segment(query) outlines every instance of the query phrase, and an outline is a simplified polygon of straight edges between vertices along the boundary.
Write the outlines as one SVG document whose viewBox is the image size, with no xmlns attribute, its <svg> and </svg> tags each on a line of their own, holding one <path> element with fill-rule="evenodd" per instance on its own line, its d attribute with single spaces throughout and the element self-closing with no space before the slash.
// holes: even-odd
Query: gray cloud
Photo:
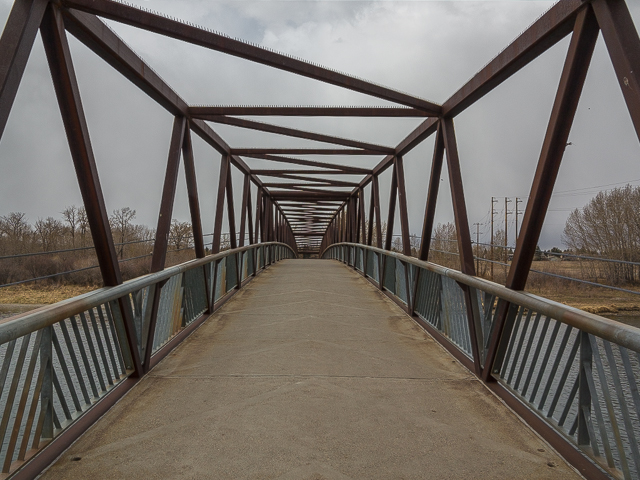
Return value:
<svg viewBox="0 0 640 480">
<path fill-rule="evenodd" d="M 549 7 L 552 2 L 485 2 L 233 1 L 185 1 L 153 0 L 139 1 L 140 5 L 339 70 L 441 103 Z M 491 196 L 527 197 L 568 45 L 566 39 L 455 119 L 470 223 L 486 223 Z M 109 211 L 127 204 L 138 211 L 138 221 L 155 227 L 171 127 L 172 117 L 74 39 L 70 43 Z M 33 222 L 37 217 L 56 216 L 67 205 L 81 202 L 40 39 L 38 38 L 0 147 L 0 214 L 23 210 Z M 111 22 L 111 26 L 191 104 L 347 104 L 384 105 L 383 101 Z M 569 209 L 582 206 L 590 197 L 570 190 L 640 179 L 639 146 L 602 40 L 597 48 L 558 181 L 555 194 L 540 243 L 544 248 L 560 244 L 560 235 Z M 414 119 L 283 119 L 266 120 L 280 124 L 394 146 L 420 122 Z M 417 233 L 421 230 L 433 141 L 429 139 L 405 157 L 411 230 Z M 195 149 L 204 228 L 211 231 L 220 155 L 196 138 Z M 307 146 L 304 140 L 273 137 L 232 127 L 212 125 L 232 146 Z M 453 220 L 445 172 L 438 209 L 438 222 Z M 186 188 L 180 178 L 174 216 L 187 220 Z M 373 166 L 380 158 L 346 158 L 345 163 Z M 0 0 L 0 19 L 7 19 L 11 1 Z M 382 177 L 383 204 L 388 196 L 388 178 Z M 234 186 L 237 197 L 241 190 L 241 178 L 235 171 Z M 636 20 L 640 15 L 640 5 L 629 5 Z M 265 162 L 247 160 L 257 167 Z"/>
</svg>

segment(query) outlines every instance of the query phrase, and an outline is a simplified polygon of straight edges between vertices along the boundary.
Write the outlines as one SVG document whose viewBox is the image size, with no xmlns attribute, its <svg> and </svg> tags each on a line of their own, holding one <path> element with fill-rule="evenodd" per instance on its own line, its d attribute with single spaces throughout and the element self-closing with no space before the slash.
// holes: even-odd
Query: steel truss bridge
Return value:
<svg viewBox="0 0 640 480">
<path fill-rule="evenodd" d="M 523 292 L 597 38 L 602 35 L 636 132 L 640 139 L 640 40 L 624 0 L 560 0 L 445 102 L 440 105 L 124 3 L 108 0 L 16 0 L 0 40 L 0 136 L 4 130 L 37 33 L 42 39 L 105 287 L 100 290 L 0 322 L 1 478 L 31 478 L 38 475 L 176 347 L 257 276 L 262 280 L 307 252 L 342 262 L 356 271 L 395 302 L 583 475 L 589 478 L 639 478 L 640 407 L 639 378 L 640 332 L 636 329 Z M 570 42 L 505 287 L 476 277 L 454 125 L 455 117 L 567 36 Z M 70 33 L 174 116 L 150 274 L 127 282 L 122 280 L 68 42 Z M 190 106 L 103 22 L 104 18 L 394 103 L 393 107 L 299 106 Z M 256 116 L 424 117 L 424 121 L 393 148 L 245 119 Z M 416 256 L 411 255 L 403 156 L 432 135 L 436 135 L 420 247 Z M 452 195 L 461 271 L 455 271 L 427 262 L 439 185 L 445 158 Z M 221 155 L 212 249 L 205 252 L 191 136 L 197 135 Z M 185 170 L 196 259 L 165 269 L 169 231 L 181 159 Z M 224 124 L 260 132 L 327 143 L 327 148 L 237 148 L 226 143 L 210 124 Z M 382 158 L 372 169 L 306 159 L 312 156 L 378 155 Z M 379 175 L 392 168 L 388 218 L 381 218 Z M 392 233 L 398 209 L 403 252 L 392 252 L 392 236 L 381 234 L 384 220 Z M 250 169 L 246 157 L 287 164 L 287 169 Z M 232 174 L 244 178 L 241 203 L 234 204 Z M 225 207 L 231 249 L 220 252 Z M 362 176 L 358 183 L 336 179 L 345 174 Z M 364 188 L 370 185 L 371 197 L 365 199 Z"/>
</svg>

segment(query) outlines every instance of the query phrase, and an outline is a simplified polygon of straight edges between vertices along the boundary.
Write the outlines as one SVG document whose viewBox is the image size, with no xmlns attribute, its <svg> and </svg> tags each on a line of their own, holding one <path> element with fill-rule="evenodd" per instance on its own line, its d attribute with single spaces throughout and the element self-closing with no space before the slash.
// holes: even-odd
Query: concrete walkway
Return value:
<svg viewBox="0 0 640 480">
<path fill-rule="evenodd" d="M 572 469 L 407 316 L 363 278 L 338 262 L 319 260 L 286 260 L 268 269 L 245 288 L 170 355 L 71 448 L 43 477 L 49 479 L 126 479 L 136 478 L 203 479 L 368 479 L 372 478 L 435 479 L 549 479 L 580 478 Z"/>
</svg>

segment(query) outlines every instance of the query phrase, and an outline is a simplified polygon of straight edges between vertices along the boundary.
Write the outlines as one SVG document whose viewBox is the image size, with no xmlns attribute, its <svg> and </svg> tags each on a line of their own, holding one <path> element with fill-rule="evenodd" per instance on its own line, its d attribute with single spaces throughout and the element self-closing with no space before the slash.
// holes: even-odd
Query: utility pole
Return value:
<svg viewBox="0 0 640 480">
<path fill-rule="evenodd" d="M 517 197 L 516 196 L 515 203 L 515 237 L 516 243 L 517 245 L 518 233 L 518 219 L 519 213 L 524 213 L 519 211 L 519 204 L 523 201 Z"/>
<path fill-rule="evenodd" d="M 476 275 L 478 275 L 479 271 L 479 229 L 480 223 L 475 223 L 472 225 L 476 226 L 476 247 L 475 251 L 476 263 Z"/>
<path fill-rule="evenodd" d="M 491 197 L 491 248 L 491 260 L 490 264 L 491 266 L 491 280 L 494 281 L 494 262 L 493 264 L 494 256 L 494 214 L 496 213 L 493 205 L 499 201 L 493 197 Z"/>
<path fill-rule="evenodd" d="M 505 227 L 504 232 L 505 236 L 504 241 L 504 253 L 505 275 L 505 281 L 506 281 L 508 258 L 508 204 L 512 200 L 507 197 L 504 198 L 505 203 L 504 212 Z"/>
</svg>

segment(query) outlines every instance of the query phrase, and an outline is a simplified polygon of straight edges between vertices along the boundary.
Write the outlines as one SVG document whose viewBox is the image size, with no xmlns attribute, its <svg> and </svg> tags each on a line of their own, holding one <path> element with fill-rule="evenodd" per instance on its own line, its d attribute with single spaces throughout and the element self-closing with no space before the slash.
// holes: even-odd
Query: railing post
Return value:
<svg viewBox="0 0 640 480">
<path fill-rule="evenodd" d="M 589 338 L 589 334 L 581 330 L 575 341 L 580 341 L 579 376 L 578 423 L 577 438 L 577 444 L 587 446 L 591 444 L 590 431 L 591 407 L 592 399 L 586 376 L 591 369 L 593 353 Z"/>
<path fill-rule="evenodd" d="M 41 416 L 43 416 L 43 420 L 40 438 L 34 438 L 34 443 L 44 440 L 49 440 L 53 439 L 54 432 L 53 415 L 53 374 L 52 351 L 52 344 L 53 326 L 43 327 L 42 337 L 40 345 L 40 367 L 44 372 L 40 396 Z"/>
</svg>

